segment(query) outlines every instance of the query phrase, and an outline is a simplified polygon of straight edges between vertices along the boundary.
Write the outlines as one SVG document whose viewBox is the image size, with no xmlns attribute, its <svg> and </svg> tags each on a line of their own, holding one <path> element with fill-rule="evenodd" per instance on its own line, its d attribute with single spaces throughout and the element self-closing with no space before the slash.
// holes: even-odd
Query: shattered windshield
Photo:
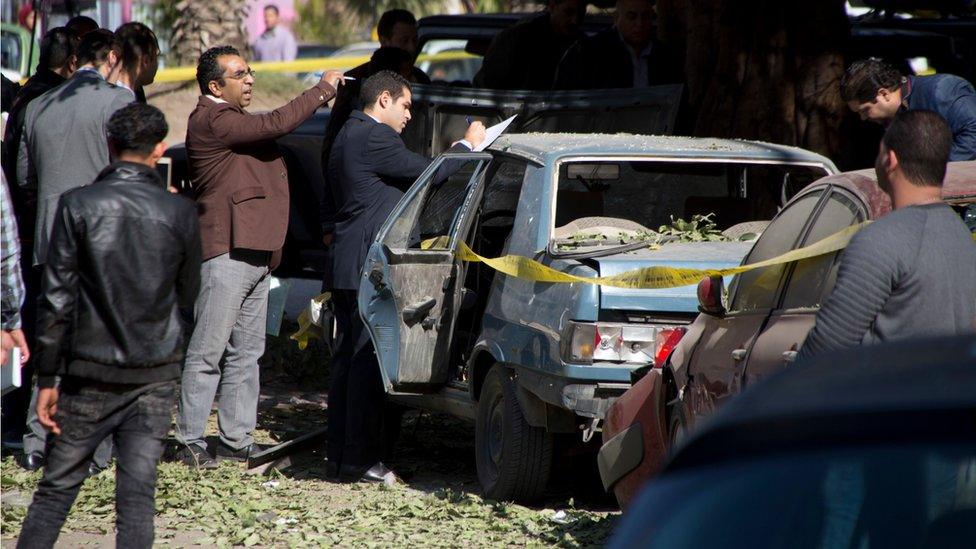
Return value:
<svg viewBox="0 0 976 549">
<path fill-rule="evenodd" d="M 630 160 L 608 161 L 567 162 L 560 165 L 556 199 L 555 222 L 551 248 L 554 252 L 575 254 L 621 247 L 632 249 L 647 246 L 651 248 L 672 242 L 754 240 L 786 201 L 808 184 L 827 174 L 822 168 L 796 165 L 754 164 L 733 161 L 695 162 L 673 162 Z"/>
</svg>

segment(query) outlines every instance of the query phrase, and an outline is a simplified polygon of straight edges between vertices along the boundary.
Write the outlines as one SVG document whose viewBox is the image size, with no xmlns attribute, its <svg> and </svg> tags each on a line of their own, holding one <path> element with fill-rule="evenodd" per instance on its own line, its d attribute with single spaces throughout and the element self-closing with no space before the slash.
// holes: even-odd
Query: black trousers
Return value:
<svg viewBox="0 0 976 549">
<path fill-rule="evenodd" d="M 169 428 L 175 403 L 176 381 L 139 385 L 122 385 L 90 382 L 69 377 L 62 380 L 56 418 L 62 433 L 54 438 L 43 474 L 19 536 L 17 548 L 53 548 L 69 511 L 87 475 L 88 467 L 97 446 L 108 436 L 113 435 L 118 454 L 116 474 L 116 547 L 151 548 L 154 538 L 155 488 L 157 476 L 157 464 L 163 452 L 163 442 Z"/>
<path fill-rule="evenodd" d="M 386 437 L 384 432 L 385 394 L 378 364 L 371 340 L 358 311 L 356 290 L 333 290 L 333 305 L 338 336 L 338 340 L 331 370 L 330 389 L 328 400 L 328 457 L 330 468 L 347 476 L 358 476 L 367 469 L 383 459 Z"/>
</svg>

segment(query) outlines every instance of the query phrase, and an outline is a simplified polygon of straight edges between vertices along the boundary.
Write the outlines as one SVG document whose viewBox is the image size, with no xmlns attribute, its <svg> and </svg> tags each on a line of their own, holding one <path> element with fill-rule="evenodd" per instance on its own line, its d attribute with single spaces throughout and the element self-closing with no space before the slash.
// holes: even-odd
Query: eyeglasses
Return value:
<svg viewBox="0 0 976 549">
<path fill-rule="evenodd" d="M 250 69 L 245 71 L 243 70 L 235 73 L 231 75 L 223 75 L 224 77 L 236 80 L 242 80 L 248 76 L 253 77 L 251 78 L 256 78 L 256 74 L 254 70 Z"/>
</svg>

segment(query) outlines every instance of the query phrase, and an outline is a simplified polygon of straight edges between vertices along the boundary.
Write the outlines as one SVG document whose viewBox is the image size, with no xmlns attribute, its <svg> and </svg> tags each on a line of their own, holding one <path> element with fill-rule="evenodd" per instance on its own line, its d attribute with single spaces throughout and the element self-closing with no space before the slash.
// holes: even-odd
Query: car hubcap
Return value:
<svg viewBox="0 0 976 549">
<path fill-rule="evenodd" d="M 502 453 L 504 423 L 502 399 L 498 399 L 493 403 L 489 423 L 488 443 L 491 461 L 496 465 L 500 464 Z"/>
</svg>

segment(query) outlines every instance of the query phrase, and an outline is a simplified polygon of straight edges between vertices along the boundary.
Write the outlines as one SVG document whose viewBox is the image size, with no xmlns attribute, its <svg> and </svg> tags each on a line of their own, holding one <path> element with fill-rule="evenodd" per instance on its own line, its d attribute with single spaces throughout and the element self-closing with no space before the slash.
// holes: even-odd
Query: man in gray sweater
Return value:
<svg viewBox="0 0 976 549">
<path fill-rule="evenodd" d="M 838 349 L 917 337 L 964 334 L 976 332 L 976 245 L 963 221 L 940 197 L 953 135 L 946 122 L 935 112 L 918 110 L 899 114 L 887 130 L 881 143 L 875 166 L 879 187 L 891 197 L 893 211 L 856 234 L 843 253 L 835 287 L 816 317 L 816 322 L 799 353 L 801 358 Z"/>
</svg>

